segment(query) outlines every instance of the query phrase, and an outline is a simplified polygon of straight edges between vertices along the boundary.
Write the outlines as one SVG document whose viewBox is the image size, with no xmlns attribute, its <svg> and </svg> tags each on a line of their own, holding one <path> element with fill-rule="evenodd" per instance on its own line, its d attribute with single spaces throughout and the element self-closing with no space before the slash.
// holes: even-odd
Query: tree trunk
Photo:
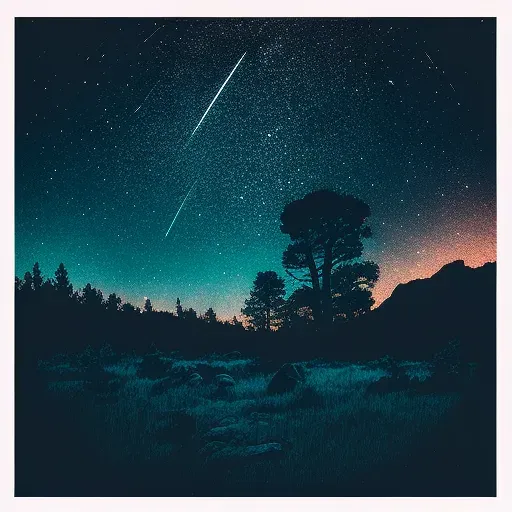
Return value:
<svg viewBox="0 0 512 512">
<path fill-rule="evenodd" d="M 312 252 L 309 248 L 306 252 L 306 258 L 311 277 L 312 283 L 313 292 L 314 300 L 311 306 L 314 320 L 317 322 L 322 322 L 322 308 L 321 291 L 318 270 L 315 263 Z"/>
<path fill-rule="evenodd" d="M 330 325 L 333 320 L 332 292 L 331 287 L 331 277 L 333 262 L 332 246 L 329 242 L 325 248 L 324 263 L 323 267 L 322 284 L 323 319 L 324 325 Z"/>
</svg>

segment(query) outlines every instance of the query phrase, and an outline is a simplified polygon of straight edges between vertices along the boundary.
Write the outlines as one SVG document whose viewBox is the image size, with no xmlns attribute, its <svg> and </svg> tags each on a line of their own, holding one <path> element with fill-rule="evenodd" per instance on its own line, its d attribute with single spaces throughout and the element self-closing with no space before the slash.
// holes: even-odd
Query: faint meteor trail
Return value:
<svg viewBox="0 0 512 512">
<path fill-rule="evenodd" d="M 151 89 L 144 99 L 141 103 L 133 113 L 135 114 L 142 106 L 145 102 L 151 93 L 158 84 L 161 81 L 159 80 L 158 80 Z"/>
<path fill-rule="evenodd" d="M 427 56 L 430 61 L 432 65 L 435 69 L 438 69 L 436 65 L 435 65 L 433 61 L 427 52 L 425 50 L 425 55 Z M 452 89 L 455 94 L 456 92 L 456 91 L 452 83 L 448 83 L 451 88 Z M 441 77 L 444 72 L 443 70 L 441 75 Z M 459 105 L 460 105 L 459 101 L 458 104 Z"/>
<path fill-rule="evenodd" d="M 196 180 L 191 187 L 185 197 L 173 220 L 164 238 L 166 238 L 174 224 L 180 212 L 188 198 L 192 190 L 195 186 L 198 180 L 197 178 Z"/>
<path fill-rule="evenodd" d="M 143 43 L 145 43 L 157 32 L 162 28 L 165 26 L 160 26 L 162 27 L 157 28 L 152 34 L 143 41 Z"/>
<path fill-rule="evenodd" d="M 192 138 L 195 133 L 202 123 L 206 116 L 218 97 L 229 80 L 245 56 L 247 52 L 245 52 L 235 66 L 215 96 L 190 136 L 186 143 L 184 147 L 188 145 Z M 192 185 L 189 190 L 176 214 L 164 238 L 165 239 L 169 233 L 173 226 L 181 210 L 185 204 L 192 190 L 198 182 L 199 178 L 197 178 Z"/>
<path fill-rule="evenodd" d="M 221 87 L 205 112 L 202 117 L 198 124 L 193 131 L 189 139 L 190 140 L 195 133 L 196 131 L 202 123 L 206 116 L 218 97 L 229 80 L 245 56 L 247 52 L 245 52 L 235 66 Z"/>
</svg>

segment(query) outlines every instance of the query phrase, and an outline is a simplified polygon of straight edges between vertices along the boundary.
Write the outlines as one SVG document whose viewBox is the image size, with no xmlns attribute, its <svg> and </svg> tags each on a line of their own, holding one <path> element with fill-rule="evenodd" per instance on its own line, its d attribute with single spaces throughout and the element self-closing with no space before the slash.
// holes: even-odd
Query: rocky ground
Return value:
<svg viewBox="0 0 512 512">
<path fill-rule="evenodd" d="M 493 495 L 492 465 L 493 455 L 492 420 L 485 421 L 475 389 L 475 366 L 384 360 L 354 364 L 314 361 L 280 365 L 243 358 L 239 352 L 192 361 L 154 352 L 143 357 L 117 356 L 106 348 L 101 352 L 87 351 L 76 356 L 58 356 L 48 361 L 39 361 L 37 376 L 25 387 L 16 407 L 16 495 L 23 496 L 380 496 Z"/>
</svg>

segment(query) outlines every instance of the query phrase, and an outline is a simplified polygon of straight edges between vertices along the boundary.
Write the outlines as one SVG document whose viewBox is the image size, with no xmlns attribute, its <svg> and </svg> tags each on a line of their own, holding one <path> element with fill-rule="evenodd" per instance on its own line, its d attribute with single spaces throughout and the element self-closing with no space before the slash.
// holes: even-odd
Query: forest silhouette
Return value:
<svg viewBox="0 0 512 512">
<path fill-rule="evenodd" d="M 243 320 L 234 316 L 231 322 L 220 321 L 212 308 L 199 315 L 192 307 L 184 308 L 178 297 L 175 312 L 154 311 L 150 298 L 146 298 L 142 309 L 122 300 L 115 292 L 106 297 L 89 282 L 82 290 L 74 287 L 62 262 L 51 279 L 44 279 L 38 263 L 21 278 L 15 277 L 15 288 L 17 317 L 31 318 L 35 321 L 17 326 L 18 340 L 39 338 L 40 342 L 28 349 L 42 356 L 59 350 L 78 351 L 88 346 L 109 344 L 123 350 L 145 351 L 148 342 L 166 349 L 192 351 L 218 351 L 239 349 L 238 343 L 251 345 L 252 340 L 261 345 L 277 331 L 292 339 L 298 332 L 322 331 L 327 333 L 333 324 L 343 323 L 369 312 L 374 302 L 371 292 L 379 276 L 378 266 L 372 262 L 359 262 L 363 249 L 363 239 L 372 235 L 367 220 L 371 212 L 367 204 L 349 195 L 341 195 L 329 190 L 319 190 L 287 205 L 281 214 L 281 231 L 289 235 L 291 242 L 283 254 L 283 265 L 286 272 L 301 284 L 287 299 L 284 280 L 273 270 L 259 272 L 242 310 Z"/>
<path fill-rule="evenodd" d="M 38 262 L 21 278 L 15 277 L 16 353 L 25 360 L 42 358 L 57 352 L 79 352 L 89 346 L 96 349 L 107 344 L 121 352 L 146 353 L 151 345 L 166 351 L 178 351 L 191 355 L 239 350 L 248 354 L 285 360 L 308 357 L 333 357 L 348 360 L 367 359 L 388 354 L 400 357 L 429 357 L 452 339 L 457 338 L 470 347 L 469 356 L 481 358 L 483 352 L 493 353 L 490 347 L 482 348 L 481 340 L 494 332 L 495 305 L 492 298 L 496 270 L 477 271 L 457 272 L 444 272 L 445 283 L 427 290 L 413 301 L 396 299 L 395 293 L 379 308 L 372 310 L 373 302 L 372 291 L 379 277 L 379 267 L 375 262 L 362 260 L 363 241 L 371 236 L 369 206 L 355 197 L 321 189 L 286 205 L 281 215 L 281 231 L 290 236 L 290 244 L 283 250 L 283 269 L 300 285 L 286 298 L 285 281 L 273 269 L 259 272 L 241 310 L 242 315 L 229 321 L 220 321 L 212 307 L 199 315 L 191 306 L 185 307 L 177 297 L 175 312 L 154 310 L 150 297 L 146 298 L 142 309 L 122 300 L 115 292 L 107 296 L 89 283 L 82 289 L 75 289 L 62 262 L 51 278 L 44 278 Z M 403 314 L 388 304 L 399 301 L 404 308 L 413 308 L 414 312 Z M 445 315 L 439 309 L 429 310 L 429 303 L 446 304 Z M 466 287 L 471 300 L 461 304 L 460 293 Z M 454 292 L 440 293 L 441 285 Z M 414 315 L 418 316 L 413 326 L 408 323 Z M 475 315 L 466 314 L 474 308 Z"/>
<path fill-rule="evenodd" d="M 400 286 L 375 310 L 372 291 L 379 277 L 379 265 L 362 259 L 364 240 L 371 236 L 369 206 L 355 197 L 321 189 L 287 205 L 281 214 L 281 231 L 291 238 L 283 253 L 283 270 L 299 284 L 287 298 L 284 279 L 274 270 L 259 271 L 238 316 L 223 322 L 211 307 L 201 314 L 177 298 L 174 312 L 155 310 L 148 296 L 141 308 L 124 301 L 115 293 L 105 295 L 90 283 L 76 290 L 62 262 L 51 278 L 45 278 L 38 263 L 15 282 L 16 495 L 25 495 L 246 495 L 255 492 L 242 484 L 243 465 L 260 459 L 273 465 L 257 467 L 276 477 L 260 484 L 257 495 L 420 495 L 494 495 L 495 481 L 496 263 L 472 269 L 459 260 L 444 266 L 429 279 L 419 279 Z M 401 429 L 418 428 L 414 443 L 402 451 L 390 441 L 409 439 Z M 270 435 L 268 421 L 278 428 L 295 432 L 293 441 Z M 423 365 L 431 376 L 423 380 L 406 373 Z M 302 467 L 317 477 L 306 485 L 300 483 Z M 172 443 L 170 456 L 157 454 L 161 441 Z M 367 457 L 362 481 L 357 470 L 360 456 Z M 125 455 L 141 448 L 142 459 L 126 460 Z M 341 462 L 348 465 L 349 476 L 336 477 Z M 287 479 L 281 468 L 294 472 L 295 479 Z M 328 475 L 317 476 L 325 465 Z M 117 441 L 124 434 L 132 441 Z M 178 488 L 169 483 L 172 474 Z M 366 450 L 357 448 L 363 439 Z"/>
</svg>

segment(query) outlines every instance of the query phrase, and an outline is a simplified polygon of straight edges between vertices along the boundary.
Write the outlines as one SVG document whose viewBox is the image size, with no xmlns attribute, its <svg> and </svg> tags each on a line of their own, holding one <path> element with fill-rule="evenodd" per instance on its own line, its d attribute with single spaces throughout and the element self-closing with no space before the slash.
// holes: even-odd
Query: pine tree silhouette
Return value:
<svg viewBox="0 0 512 512">
<path fill-rule="evenodd" d="M 55 273 L 54 286 L 55 290 L 59 297 L 66 298 L 71 298 L 73 291 L 73 287 L 69 280 L 68 272 L 65 268 L 63 263 L 61 263 Z"/>
<path fill-rule="evenodd" d="M 184 318 L 183 309 L 179 298 L 177 298 L 176 307 L 176 311 L 178 318 Z"/>
<path fill-rule="evenodd" d="M 38 261 L 36 262 L 33 267 L 33 271 L 32 275 L 33 285 L 34 290 L 36 291 L 40 290 L 43 284 L 43 280 Z"/>
</svg>

